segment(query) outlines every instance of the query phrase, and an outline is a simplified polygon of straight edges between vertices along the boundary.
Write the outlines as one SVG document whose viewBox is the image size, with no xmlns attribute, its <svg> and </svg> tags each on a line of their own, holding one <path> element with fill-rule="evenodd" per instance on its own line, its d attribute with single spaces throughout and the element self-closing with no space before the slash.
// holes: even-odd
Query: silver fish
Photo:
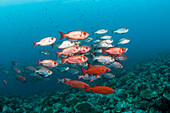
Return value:
<svg viewBox="0 0 170 113">
<path fill-rule="evenodd" d="M 126 44 L 130 42 L 130 39 L 125 38 L 121 38 L 118 42 L 118 44 Z"/>
<path fill-rule="evenodd" d="M 108 30 L 106 29 L 102 29 L 98 30 L 94 33 L 97 34 L 103 34 L 108 32 Z"/>
<path fill-rule="evenodd" d="M 44 50 L 39 52 L 42 54 L 47 55 L 51 55 L 52 53 L 53 52 L 48 50 Z"/>
<path fill-rule="evenodd" d="M 116 29 L 118 30 L 114 31 L 114 33 L 123 34 L 128 32 L 130 30 L 126 28 L 119 28 L 121 29 Z"/>
<path fill-rule="evenodd" d="M 110 35 L 104 35 L 106 36 L 96 37 L 99 39 L 111 39 L 113 37 Z"/>
</svg>

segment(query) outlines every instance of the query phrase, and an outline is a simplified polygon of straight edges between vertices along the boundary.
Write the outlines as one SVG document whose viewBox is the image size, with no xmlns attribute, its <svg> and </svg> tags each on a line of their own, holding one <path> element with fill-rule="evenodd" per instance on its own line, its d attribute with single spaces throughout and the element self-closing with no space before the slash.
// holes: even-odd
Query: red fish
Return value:
<svg viewBox="0 0 170 113">
<path fill-rule="evenodd" d="M 84 54 L 88 52 L 89 50 L 90 52 L 91 47 L 87 46 L 81 46 L 79 51 L 78 54 Z"/>
<path fill-rule="evenodd" d="M 62 64 L 66 62 L 67 60 L 67 63 L 73 64 L 76 63 L 83 63 L 87 61 L 88 59 L 88 57 L 80 55 L 75 55 L 77 56 L 71 56 L 67 58 L 63 58 L 61 57 L 62 62 L 60 63 Z"/>
<path fill-rule="evenodd" d="M 103 65 L 94 65 L 92 66 L 89 62 L 88 65 L 88 69 L 91 68 L 96 67 L 100 67 L 106 69 L 106 72 L 110 71 L 111 69 Z"/>
<path fill-rule="evenodd" d="M 42 63 L 43 66 L 50 67 L 56 67 L 59 63 L 53 60 L 50 60 L 46 59 L 42 61 L 41 62 L 38 58 L 37 61 L 38 59 L 38 65 L 40 65 Z"/>
<path fill-rule="evenodd" d="M 64 84 L 70 84 L 68 85 L 72 87 L 84 89 L 86 85 L 88 88 L 89 86 L 89 85 L 81 81 L 74 80 L 70 80 L 64 79 Z"/>
<path fill-rule="evenodd" d="M 125 51 L 125 49 L 124 48 L 116 47 L 109 47 L 108 50 L 107 50 L 103 48 L 102 49 L 102 53 L 104 53 L 108 52 L 109 55 L 117 55 L 118 56 L 124 53 Z"/>
<path fill-rule="evenodd" d="M 7 85 L 7 84 L 6 80 L 3 80 L 5 85 Z"/>
<path fill-rule="evenodd" d="M 17 68 L 10 68 L 17 73 L 22 73 L 20 72 L 22 71 Z"/>
<path fill-rule="evenodd" d="M 95 86 L 91 88 L 90 87 L 85 85 L 84 88 L 85 86 L 85 92 L 91 90 L 92 90 L 92 92 L 106 95 L 109 94 L 113 93 L 114 91 L 115 90 L 109 87 L 103 86 Z"/>
<path fill-rule="evenodd" d="M 84 77 L 86 73 L 90 74 L 91 76 L 91 74 L 96 75 L 97 78 L 100 74 L 101 74 L 107 71 L 106 70 L 106 69 L 99 67 L 95 67 L 91 68 L 88 68 L 90 69 L 86 70 L 82 68 L 81 67 Z"/>
<path fill-rule="evenodd" d="M 24 82 L 26 80 L 25 77 L 21 76 L 16 77 L 17 80 Z"/>
<path fill-rule="evenodd" d="M 33 41 L 34 45 L 35 48 L 37 45 L 42 46 L 47 46 L 53 44 L 56 40 L 56 38 L 52 37 L 46 37 L 48 38 L 44 38 L 42 39 L 38 42 Z"/>
<path fill-rule="evenodd" d="M 73 47 L 69 47 L 62 50 L 62 52 L 53 51 L 56 53 L 57 57 L 58 58 L 62 53 L 65 57 L 66 56 L 72 55 L 79 52 L 80 48 L 77 46 L 71 46 Z"/>
<path fill-rule="evenodd" d="M 61 35 L 61 36 L 60 40 L 66 37 L 69 39 L 75 39 L 79 40 L 87 38 L 90 34 L 84 31 L 73 31 L 69 32 L 66 34 L 63 33 L 59 31 Z"/>
</svg>

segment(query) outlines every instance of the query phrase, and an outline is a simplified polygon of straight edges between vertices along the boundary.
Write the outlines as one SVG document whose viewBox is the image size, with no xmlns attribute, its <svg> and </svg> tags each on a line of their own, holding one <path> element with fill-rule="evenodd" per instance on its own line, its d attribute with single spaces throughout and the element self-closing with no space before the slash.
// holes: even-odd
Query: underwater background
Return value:
<svg viewBox="0 0 170 113">
<path fill-rule="evenodd" d="M 1 52 L 0 61 L 0 112 L 26 112 L 71 113 L 75 112 L 92 113 L 113 113 L 117 112 L 136 113 L 166 113 L 170 112 L 168 107 L 170 104 L 170 70 L 169 66 L 170 58 L 170 7 L 170 0 L 23 0 L 15 0 L 11 1 L 5 0 L 0 0 L 0 54 Z M 18 61 L 17 69 L 26 66 L 37 65 L 37 59 L 57 59 L 55 53 L 49 56 L 44 56 L 40 54 L 40 50 L 51 50 L 51 46 L 40 47 L 38 46 L 34 48 L 32 41 L 38 41 L 43 38 L 51 36 L 56 37 L 58 42 L 60 37 L 59 31 L 66 33 L 69 31 L 82 30 L 90 33 L 90 37 L 96 37 L 93 33 L 99 29 L 108 29 L 108 35 L 112 35 L 114 41 L 124 37 L 129 38 L 131 41 L 127 44 L 121 46 L 129 49 L 126 55 L 128 59 L 122 62 L 123 68 L 119 69 L 112 69 L 111 73 L 115 73 L 115 77 L 111 79 L 102 78 L 91 82 L 83 81 L 91 86 L 107 86 L 116 90 L 113 94 L 105 95 L 98 94 L 91 92 L 84 92 L 84 90 L 70 87 L 57 82 L 57 78 L 69 78 L 75 80 L 77 79 L 75 75 L 65 72 L 60 73 L 56 72 L 46 80 L 33 81 L 25 83 L 16 80 L 17 74 L 11 71 L 11 61 Z M 110 31 L 125 27 L 130 31 L 126 34 L 114 34 Z M 8 74 L 4 73 L 3 70 L 9 70 Z M 2 81 L 6 79 L 7 85 Z M 87 45 L 91 46 L 89 42 Z"/>
</svg>

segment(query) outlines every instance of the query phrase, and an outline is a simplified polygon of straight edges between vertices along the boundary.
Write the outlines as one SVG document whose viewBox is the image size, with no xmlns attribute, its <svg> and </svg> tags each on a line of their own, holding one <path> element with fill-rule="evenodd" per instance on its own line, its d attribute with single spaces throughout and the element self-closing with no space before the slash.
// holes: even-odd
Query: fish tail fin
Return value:
<svg viewBox="0 0 170 113">
<path fill-rule="evenodd" d="M 61 64 L 65 63 L 67 60 L 66 58 L 61 57 Z"/>
<path fill-rule="evenodd" d="M 40 65 L 41 63 L 42 62 L 38 59 L 37 58 L 38 64 L 36 65 Z"/>
<path fill-rule="evenodd" d="M 69 84 L 69 81 L 65 79 L 64 80 L 64 84 Z"/>
<path fill-rule="evenodd" d="M 59 31 L 60 35 L 61 35 L 60 40 L 66 37 L 66 34 L 62 33 L 64 32 Z"/>
<path fill-rule="evenodd" d="M 83 75 L 85 76 L 85 75 L 87 72 L 88 71 L 83 68 L 81 68 L 82 70 Z"/>
<path fill-rule="evenodd" d="M 106 53 L 108 51 L 102 47 L 102 53 Z"/>
<path fill-rule="evenodd" d="M 57 78 L 57 83 L 62 82 L 62 79 Z"/>
<path fill-rule="evenodd" d="M 93 89 L 88 86 L 89 85 L 84 85 L 85 89 L 84 93 L 85 92 L 90 90 Z"/>
<path fill-rule="evenodd" d="M 96 58 L 92 52 L 91 54 L 93 58 L 93 61 L 97 59 Z"/>
<path fill-rule="evenodd" d="M 58 58 L 61 54 L 61 52 L 53 51 L 56 53 L 57 57 Z"/>
<path fill-rule="evenodd" d="M 36 47 L 38 44 L 38 42 L 32 41 L 34 45 L 33 47 Z"/>
</svg>

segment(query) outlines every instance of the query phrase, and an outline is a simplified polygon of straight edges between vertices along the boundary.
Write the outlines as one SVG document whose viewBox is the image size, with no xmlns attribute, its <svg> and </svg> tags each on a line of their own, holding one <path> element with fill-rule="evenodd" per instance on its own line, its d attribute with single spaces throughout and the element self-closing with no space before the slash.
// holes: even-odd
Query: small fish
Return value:
<svg viewBox="0 0 170 113">
<path fill-rule="evenodd" d="M 7 84 L 6 80 L 3 80 L 5 85 L 7 85 Z"/>
<path fill-rule="evenodd" d="M 53 44 L 56 40 L 56 38 L 52 37 L 46 37 L 48 38 L 44 38 L 42 39 L 38 42 L 33 41 L 34 45 L 35 48 L 37 45 L 42 46 L 47 46 Z"/>
<path fill-rule="evenodd" d="M 116 29 L 118 30 L 114 31 L 114 33 L 123 34 L 128 32 L 130 30 L 126 28 L 119 28 L 121 29 Z"/>
<path fill-rule="evenodd" d="M 89 86 L 85 85 L 84 88 L 85 86 L 85 92 L 91 90 L 92 90 L 92 92 L 106 95 L 109 94 L 113 93 L 114 91 L 115 90 L 109 87 L 103 86 L 95 86 L 91 88 Z"/>
<path fill-rule="evenodd" d="M 13 61 L 12 64 L 14 66 L 18 65 L 18 62 L 17 61 Z"/>
<path fill-rule="evenodd" d="M 92 52 L 96 53 L 102 53 L 102 49 L 97 49 Z"/>
<path fill-rule="evenodd" d="M 79 43 L 79 41 L 75 41 L 65 40 L 67 41 L 62 41 L 62 44 L 61 41 L 59 43 L 55 44 L 54 43 L 52 48 L 53 50 L 56 46 L 58 49 L 63 49 L 74 46 L 79 46 L 80 41 Z"/>
<path fill-rule="evenodd" d="M 46 59 L 42 61 L 41 62 L 38 58 L 37 61 L 38 59 L 38 65 L 40 65 L 42 63 L 43 66 L 48 67 L 56 67 L 59 63 L 53 60 L 50 60 Z"/>
<path fill-rule="evenodd" d="M 17 68 L 11 68 L 14 72 L 19 73 L 21 73 L 21 70 Z"/>
<path fill-rule="evenodd" d="M 104 29 L 99 29 L 101 30 L 97 30 L 94 34 L 103 34 L 108 32 L 108 30 Z"/>
<path fill-rule="evenodd" d="M 88 84 L 85 83 L 81 81 L 73 80 L 69 80 L 69 81 L 65 79 L 64 80 L 64 84 L 67 84 L 72 87 L 84 89 L 86 85 L 88 87 L 89 87 Z"/>
<path fill-rule="evenodd" d="M 124 53 L 125 51 L 125 49 L 124 48 L 116 47 L 109 47 L 108 50 L 107 50 L 102 47 L 102 53 L 104 53 L 108 52 L 109 55 L 118 55 L 118 56 Z"/>
<path fill-rule="evenodd" d="M 115 47 L 111 44 L 109 43 L 105 43 L 99 42 L 97 44 L 93 44 L 94 46 L 95 48 L 95 46 L 99 48 L 102 47 Z"/>
<path fill-rule="evenodd" d="M 42 77 L 47 77 L 53 73 L 52 71 L 45 68 L 46 69 L 40 69 L 35 71 L 35 73 L 37 73 Z"/>
<path fill-rule="evenodd" d="M 118 44 L 126 44 L 130 42 L 130 39 L 125 38 L 121 38 L 118 42 Z"/>
<path fill-rule="evenodd" d="M 87 46 L 80 46 L 82 47 L 78 47 L 80 48 L 77 54 L 84 54 L 91 50 L 91 47 Z"/>
<path fill-rule="evenodd" d="M 103 63 L 104 64 L 110 63 L 115 61 L 116 60 L 112 57 L 108 56 L 101 56 L 95 57 L 92 53 L 93 59 L 93 61 L 96 60 L 99 62 Z"/>
<path fill-rule="evenodd" d="M 103 40 L 99 43 L 112 43 L 114 41 L 111 39 L 105 39 L 107 40 Z"/>
<path fill-rule="evenodd" d="M 77 79 L 89 80 L 91 82 L 101 77 L 99 76 L 97 77 L 93 76 L 89 76 L 87 73 L 85 76 L 81 75 L 76 75 L 77 77 Z"/>
<path fill-rule="evenodd" d="M 67 71 L 67 72 L 75 75 L 75 74 L 79 74 L 80 72 L 76 69 L 72 68 L 68 70 Z"/>
<path fill-rule="evenodd" d="M 24 72 L 27 73 L 34 73 L 35 69 L 33 66 L 27 66 L 24 68 Z"/>
<path fill-rule="evenodd" d="M 87 38 L 90 34 L 84 31 L 73 31 L 69 32 L 66 34 L 63 33 L 59 31 L 59 32 L 61 36 L 60 40 L 66 37 L 69 39 L 74 39 L 79 40 Z"/>
<path fill-rule="evenodd" d="M 128 58 L 128 57 L 122 54 L 114 58 L 117 60 L 122 60 L 120 61 L 124 60 L 127 60 Z"/>
<path fill-rule="evenodd" d="M 53 51 L 56 53 L 57 57 L 57 58 L 62 54 L 65 56 L 70 56 L 75 54 L 79 52 L 80 48 L 81 47 L 75 46 L 71 46 L 73 47 L 69 47 L 62 50 L 62 52 Z"/>
<path fill-rule="evenodd" d="M 25 77 L 21 76 L 16 77 L 17 80 L 24 82 L 26 80 Z"/>
<path fill-rule="evenodd" d="M 62 63 L 61 64 L 65 63 L 66 62 L 71 64 L 78 63 L 82 63 L 87 61 L 88 59 L 88 57 L 80 55 L 75 55 L 77 56 L 71 56 L 67 58 L 65 58 L 61 57 Z"/>
<path fill-rule="evenodd" d="M 82 69 L 81 67 L 83 75 L 85 76 L 86 74 L 87 73 L 91 75 L 95 75 L 97 77 L 101 74 L 107 71 L 106 70 L 106 69 L 99 67 L 93 67 L 89 68 L 88 70 L 85 70 L 83 67 Z"/>
<path fill-rule="evenodd" d="M 87 43 L 93 40 L 93 38 L 91 37 L 89 37 L 80 41 L 81 44 Z"/>
<path fill-rule="evenodd" d="M 52 53 L 53 52 L 48 50 L 44 50 L 39 52 L 42 54 L 47 55 L 51 55 Z"/>
<path fill-rule="evenodd" d="M 94 65 L 92 66 L 89 62 L 88 65 L 88 69 L 96 67 L 98 67 L 102 68 L 106 70 L 106 72 L 110 71 L 111 69 L 103 65 Z"/>
<path fill-rule="evenodd" d="M 110 78 L 108 79 L 113 78 L 116 76 L 114 74 L 110 73 L 104 73 L 102 75 L 106 78 Z"/>
<path fill-rule="evenodd" d="M 54 68 L 58 70 L 56 71 L 62 72 L 66 71 L 70 69 L 67 65 L 61 64 L 56 67 Z"/>
<path fill-rule="evenodd" d="M 101 41 L 102 40 L 94 40 L 93 43 L 97 44 L 97 43 Z"/>
<path fill-rule="evenodd" d="M 106 36 L 96 37 L 99 39 L 111 39 L 113 37 L 110 35 L 104 35 Z"/>
<path fill-rule="evenodd" d="M 116 68 L 123 68 L 123 67 L 120 62 L 116 61 L 112 63 L 110 63 L 110 66 L 112 66 Z"/>
</svg>

